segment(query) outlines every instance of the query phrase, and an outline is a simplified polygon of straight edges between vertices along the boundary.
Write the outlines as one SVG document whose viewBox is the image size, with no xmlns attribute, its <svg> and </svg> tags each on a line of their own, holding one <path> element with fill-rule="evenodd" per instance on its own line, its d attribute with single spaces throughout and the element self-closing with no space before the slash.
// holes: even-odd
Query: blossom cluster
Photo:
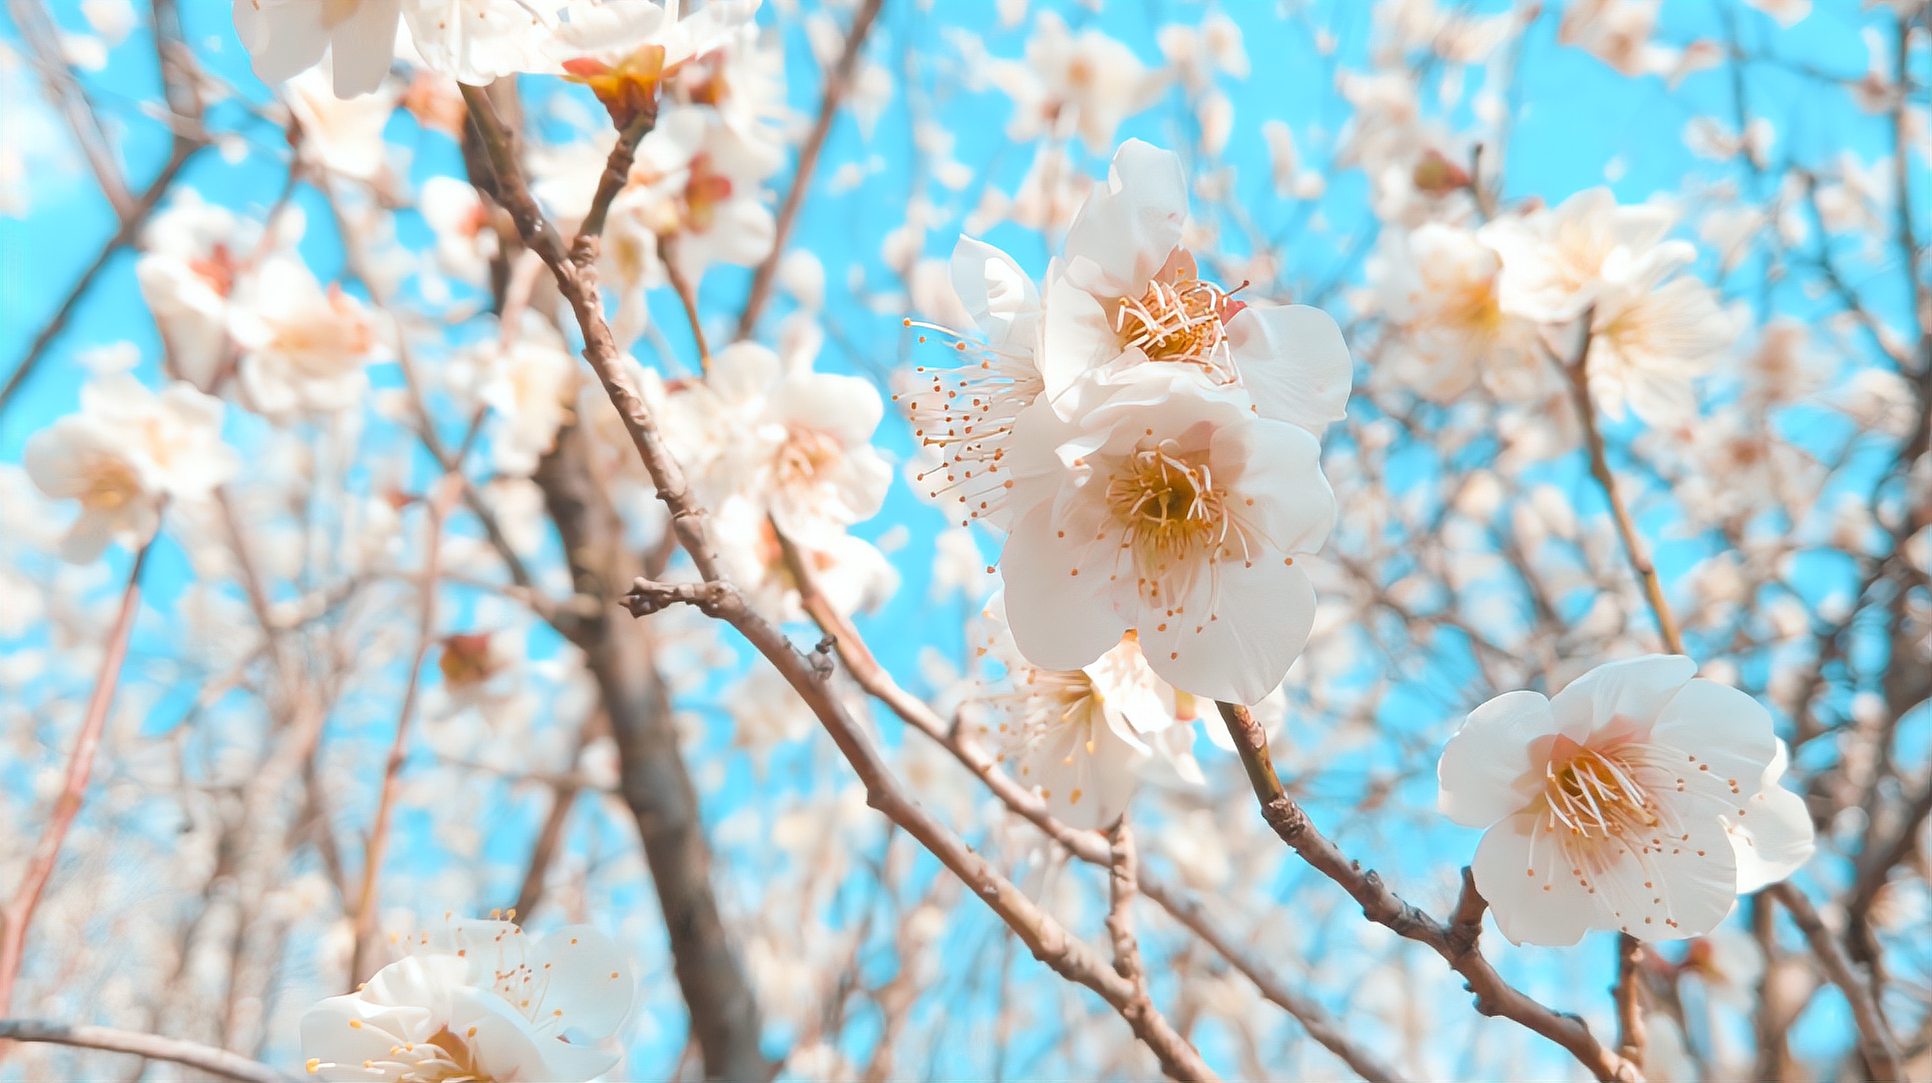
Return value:
<svg viewBox="0 0 1932 1083">
<path fill-rule="evenodd" d="M 1917 0 L 1846 14 L 1795 0 L 1739 0 L 1702 14 L 1648 3 L 1292 5 L 1271 23 L 1184 5 L 1135 24 L 1041 0 L 956 9 L 861 0 L 236 0 L 222 11 L 264 88 L 191 12 L 94 0 L 0 41 L 0 78 L 47 77 L 21 149 L 0 149 L 0 215 L 44 224 L 34 147 L 71 136 L 119 226 L 0 393 L 0 627 L 0 817 L 30 825 L 0 866 L 0 1016 L 70 1017 L 255 1055 L 327 1080 L 901 1077 L 925 1058 L 960 1074 L 1189 1075 L 1187 1056 L 1307 1078 L 1560 1074 L 1570 1053 L 1606 1076 L 1908 1076 L 1931 1055 L 1887 1033 L 1924 1029 L 1924 726 L 1932 620 L 1923 225 L 1926 39 Z M 1684 130 L 1551 135 L 1568 103 L 1551 69 L 1608 103 L 1684 106 Z M 1773 124 L 1767 91 L 1793 82 L 1834 103 L 1831 127 Z M 126 50 L 153 40 L 166 102 L 122 100 Z M 1618 938 L 1618 983 L 1553 981 L 1610 960 L 1565 949 L 1596 932 Z M 24 1050 L 26 1077 L 90 1073 L 96 1055 Z M 174 156 L 144 194 L 137 139 L 160 119 Z M 1792 24 L 1871 57 L 1863 74 L 1778 33 Z M 497 917 L 384 936 L 514 898 L 531 931 Z M 1466 990 L 1522 1027 L 1459 1019 Z M 141 326 L 89 318 L 114 288 Z M 1073 1017 L 1056 974 L 1102 994 Z M 1855 1018 L 1805 1011 L 1837 986 Z"/>
</svg>

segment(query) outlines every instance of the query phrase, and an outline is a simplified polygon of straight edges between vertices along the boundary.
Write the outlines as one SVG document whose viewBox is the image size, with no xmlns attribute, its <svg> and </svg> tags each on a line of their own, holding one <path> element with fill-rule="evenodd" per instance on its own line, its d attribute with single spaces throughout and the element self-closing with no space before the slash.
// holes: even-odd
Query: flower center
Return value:
<svg viewBox="0 0 1932 1083">
<path fill-rule="evenodd" d="M 1139 579 L 1157 598 L 1172 571 L 1216 550 L 1229 534 L 1229 520 L 1224 507 L 1224 494 L 1214 486 L 1209 466 L 1186 460 L 1172 439 L 1133 452 L 1109 481 L 1106 496 L 1108 506 L 1124 533 L 1123 549 L 1131 550 Z M 1170 599 L 1176 593 L 1170 583 Z"/>
<path fill-rule="evenodd" d="M 1625 764 L 1613 756 L 1584 746 L 1575 746 L 1568 758 L 1554 758 L 1546 769 L 1545 798 L 1554 827 L 1561 826 L 1574 836 L 1596 839 L 1616 837 L 1625 838 L 1651 831 L 1661 822 L 1653 803 Z"/>
<path fill-rule="evenodd" d="M 143 489 L 132 467 L 119 459 L 103 458 L 96 463 L 89 476 L 87 488 L 80 498 L 84 506 L 109 511 L 117 510 L 133 502 Z"/>
<path fill-rule="evenodd" d="M 1231 296 L 1221 288 L 1182 271 L 1171 281 L 1155 278 L 1140 297 L 1121 300 L 1116 326 L 1123 348 L 1137 347 L 1151 360 L 1197 365 L 1215 374 L 1225 374 L 1229 383 L 1235 376 L 1226 355 L 1227 332 L 1223 321 Z"/>
<path fill-rule="evenodd" d="M 792 426 L 777 453 L 776 473 L 779 485 L 787 487 L 810 484 L 823 472 L 838 462 L 844 451 L 835 438 L 818 430 Z"/>
</svg>

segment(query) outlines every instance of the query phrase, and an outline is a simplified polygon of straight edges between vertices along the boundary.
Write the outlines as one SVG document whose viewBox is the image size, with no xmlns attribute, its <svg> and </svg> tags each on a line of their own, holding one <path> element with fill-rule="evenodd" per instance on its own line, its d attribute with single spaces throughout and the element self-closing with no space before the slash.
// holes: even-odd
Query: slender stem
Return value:
<svg viewBox="0 0 1932 1083">
<path fill-rule="evenodd" d="M 1072 828 L 1055 818 L 1038 795 L 1020 784 L 917 697 L 906 691 L 876 659 L 856 627 L 827 601 L 808 560 L 774 523 L 787 568 L 799 593 L 801 606 L 826 635 L 855 682 L 912 728 L 942 747 L 983 782 L 1007 809 L 1027 820 L 1076 858 L 1091 865 L 1107 867 L 1113 859 L 1107 841 L 1093 831 Z M 1244 943 L 1250 937 L 1229 931 L 1211 919 L 1199 899 L 1137 864 L 1136 888 L 1247 978 L 1264 997 L 1293 1016 L 1310 1036 L 1370 1083 L 1393 1083 L 1401 1077 L 1394 1069 L 1349 1036 L 1321 1005 L 1292 986 Z"/>
<path fill-rule="evenodd" d="M 750 338 L 770 296 L 784 253 L 839 108 L 849 88 L 863 45 L 883 7 L 883 0 L 865 0 L 845 37 L 844 49 L 825 81 L 814 125 L 801 147 L 792 180 L 777 216 L 772 249 L 757 268 L 736 328 L 735 340 Z"/>
<path fill-rule="evenodd" d="M 185 1040 L 91 1025 L 66 1025 L 40 1020 L 0 1018 L 0 1040 L 51 1044 L 129 1054 L 149 1060 L 166 1061 L 225 1078 L 250 1083 L 292 1083 L 295 1078 L 272 1067 L 225 1050 Z"/>
<path fill-rule="evenodd" d="M 97 755 L 139 607 L 141 577 L 154 542 L 152 537 L 135 555 L 73 751 L 69 758 L 63 784 L 49 819 L 11 901 L 0 912 L 0 1017 L 7 1016 L 24 958 L 27 934 L 35 910 L 56 866 L 64 840 L 83 805 L 94 760 Z"/>
<path fill-rule="evenodd" d="M 445 474 L 427 501 L 427 537 L 420 588 L 421 592 L 417 644 L 412 658 L 392 743 L 388 753 L 376 811 L 366 847 L 362 880 L 353 906 L 354 947 L 351 962 L 350 984 L 353 988 L 373 973 L 379 877 L 388 847 L 401 770 L 405 760 L 410 723 L 416 711 L 427 654 L 435 641 L 442 546 L 443 519 L 460 488 L 451 474 Z"/>
<path fill-rule="evenodd" d="M 1841 944 L 1803 893 L 1787 882 L 1769 887 L 1764 893 L 1782 904 L 1798 926 L 1831 983 L 1841 992 L 1850 1007 L 1859 1037 L 1859 1048 L 1872 1078 L 1885 1083 L 1905 1078 L 1898 1046 L 1868 987 L 1860 978 Z"/>
<path fill-rule="evenodd" d="M 1620 934 L 1618 942 L 1618 973 L 1613 995 L 1617 1010 L 1618 1052 L 1634 1064 L 1642 1066 L 1647 1037 L 1644 1013 L 1641 965 L 1644 953 L 1642 942 L 1627 934 Z"/>
<path fill-rule="evenodd" d="M 755 613 L 727 581 L 669 584 L 639 578 L 625 602 L 635 616 L 643 616 L 677 604 L 687 604 L 731 625 L 777 670 L 819 720 L 866 789 L 868 803 L 919 842 L 955 875 L 1019 937 L 1035 957 L 1064 977 L 1096 992 L 1126 1020 L 1171 1078 L 1212 1079 L 1216 1077 L 1197 1052 L 1160 1014 L 1135 1004 L 1135 987 L 915 800 L 900 783 L 829 683 L 829 663 L 822 655 L 802 656 L 780 630 Z"/>
<path fill-rule="evenodd" d="M 1366 917 L 1406 938 L 1430 946 L 1466 979 L 1466 986 L 1476 997 L 1476 1009 L 1484 1015 L 1506 1017 L 1562 1046 L 1602 1083 L 1637 1083 L 1643 1079 L 1641 1067 L 1601 1043 L 1579 1017 L 1551 1010 L 1508 984 L 1481 953 L 1478 944 L 1482 903 L 1466 873 L 1462 896 L 1447 926 L 1390 891 L 1377 874 L 1349 858 L 1316 828 L 1305 811 L 1286 793 L 1272 764 L 1266 734 L 1245 706 L 1226 703 L 1217 704 L 1260 804 L 1263 817 L 1283 841 L 1314 868 L 1346 890 L 1362 907 Z"/>
</svg>

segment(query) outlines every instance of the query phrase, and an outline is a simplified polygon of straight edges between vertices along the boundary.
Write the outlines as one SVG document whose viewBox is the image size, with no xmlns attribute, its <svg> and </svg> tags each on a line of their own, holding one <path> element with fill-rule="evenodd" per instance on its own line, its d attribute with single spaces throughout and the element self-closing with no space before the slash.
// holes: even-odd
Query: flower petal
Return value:
<svg viewBox="0 0 1932 1083">
<path fill-rule="evenodd" d="M 1329 423 L 1343 419 L 1352 379 L 1353 363 L 1336 321 L 1324 311 L 1307 305 L 1278 305 L 1256 303 L 1247 305 L 1226 324 L 1233 361 L 1261 416 L 1291 422 L 1319 435 Z"/>
<path fill-rule="evenodd" d="M 1645 730 L 1658 718 L 1664 706 L 1693 676 L 1697 667 L 1691 659 L 1675 655 L 1650 655 L 1602 664 L 1574 680 L 1552 698 L 1552 709 L 1566 735 L 1578 738 L 1622 720 Z"/>
<path fill-rule="evenodd" d="M 1180 242 L 1188 211 L 1188 186 L 1178 155 L 1136 139 L 1122 144 L 1114 156 L 1106 186 L 1097 188 L 1078 212 L 1065 238 L 1066 270 L 1073 281 L 1094 294 L 1107 297 L 1138 296 Z"/>
<path fill-rule="evenodd" d="M 1570 874 L 1571 863 L 1561 854 L 1555 835 L 1544 828 L 1546 817 L 1525 811 L 1495 824 L 1484 834 L 1471 863 L 1472 875 L 1503 935 L 1513 943 L 1564 946 L 1575 944 L 1587 931 L 1603 926 L 1601 900 Z"/>
<path fill-rule="evenodd" d="M 1197 575 L 1191 592 L 1171 615 L 1160 609 L 1143 609 L 1138 630 L 1150 667 L 1176 688 L 1200 697 L 1253 705 L 1279 686 L 1309 637 L 1316 604 L 1313 588 L 1303 570 L 1278 558 L 1260 558 L 1248 565 L 1236 560 L 1221 561 L 1216 572 Z"/>
<path fill-rule="evenodd" d="M 596 1042 L 612 1035 L 629 1015 L 636 990 L 623 949 L 612 939 L 592 926 L 572 925 L 549 933 L 532 949 L 527 963 L 546 985 L 538 1006 L 537 1018 L 540 1023 L 546 1018 L 556 1019 L 559 1030 Z"/>
<path fill-rule="evenodd" d="M 1042 669 L 1077 670 L 1091 663 L 1117 644 L 1125 627 L 1106 594 L 1107 566 L 1103 561 L 1112 555 L 1112 545 L 1084 542 L 1074 545 L 1058 535 L 1050 507 L 1041 505 L 1026 513 L 1012 528 L 998 566 L 1003 584 L 1008 622 L 1018 649 L 1029 662 Z M 1068 530 L 1075 538 L 1091 538 L 1091 531 Z"/>
<path fill-rule="evenodd" d="M 1471 827 L 1486 827 L 1524 810 L 1534 798 L 1542 782 L 1532 761 L 1531 748 L 1536 739 L 1555 731 L 1556 725 L 1547 697 L 1533 691 L 1512 691 L 1496 697 L 1474 709 L 1444 747 L 1438 766 L 1438 809 L 1457 823 Z"/>
</svg>

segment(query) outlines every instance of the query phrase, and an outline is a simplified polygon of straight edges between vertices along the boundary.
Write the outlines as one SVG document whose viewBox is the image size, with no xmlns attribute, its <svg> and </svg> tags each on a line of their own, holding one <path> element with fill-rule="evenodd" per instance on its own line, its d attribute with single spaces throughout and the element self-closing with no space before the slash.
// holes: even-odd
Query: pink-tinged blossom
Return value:
<svg viewBox="0 0 1932 1083">
<path fill-rule="evenodd" d="M 1440 809 L 1461 825 L 1487 828 L 1473 861 L 1473 874 L 1504 935 L 1514 942 L 1563 946 L 1592 930 L 1616 930 L 1654 941 L 1705 935 L 1727 916 L 1740 892 L 1753 891 L 1794 872 L 1812 852 L 1812 827 L 1800 800 L 1777 785 L 1785 759 L 1767 711 L 1747 694 L 1695 675 L 1696 663 L 1681 656 L 1652 655 L 1598 666 L 1550 698 L 1529 690 L 1506 693 L 1475 709 L 1445 748 L 1439 765 Z"/>
</svg>

